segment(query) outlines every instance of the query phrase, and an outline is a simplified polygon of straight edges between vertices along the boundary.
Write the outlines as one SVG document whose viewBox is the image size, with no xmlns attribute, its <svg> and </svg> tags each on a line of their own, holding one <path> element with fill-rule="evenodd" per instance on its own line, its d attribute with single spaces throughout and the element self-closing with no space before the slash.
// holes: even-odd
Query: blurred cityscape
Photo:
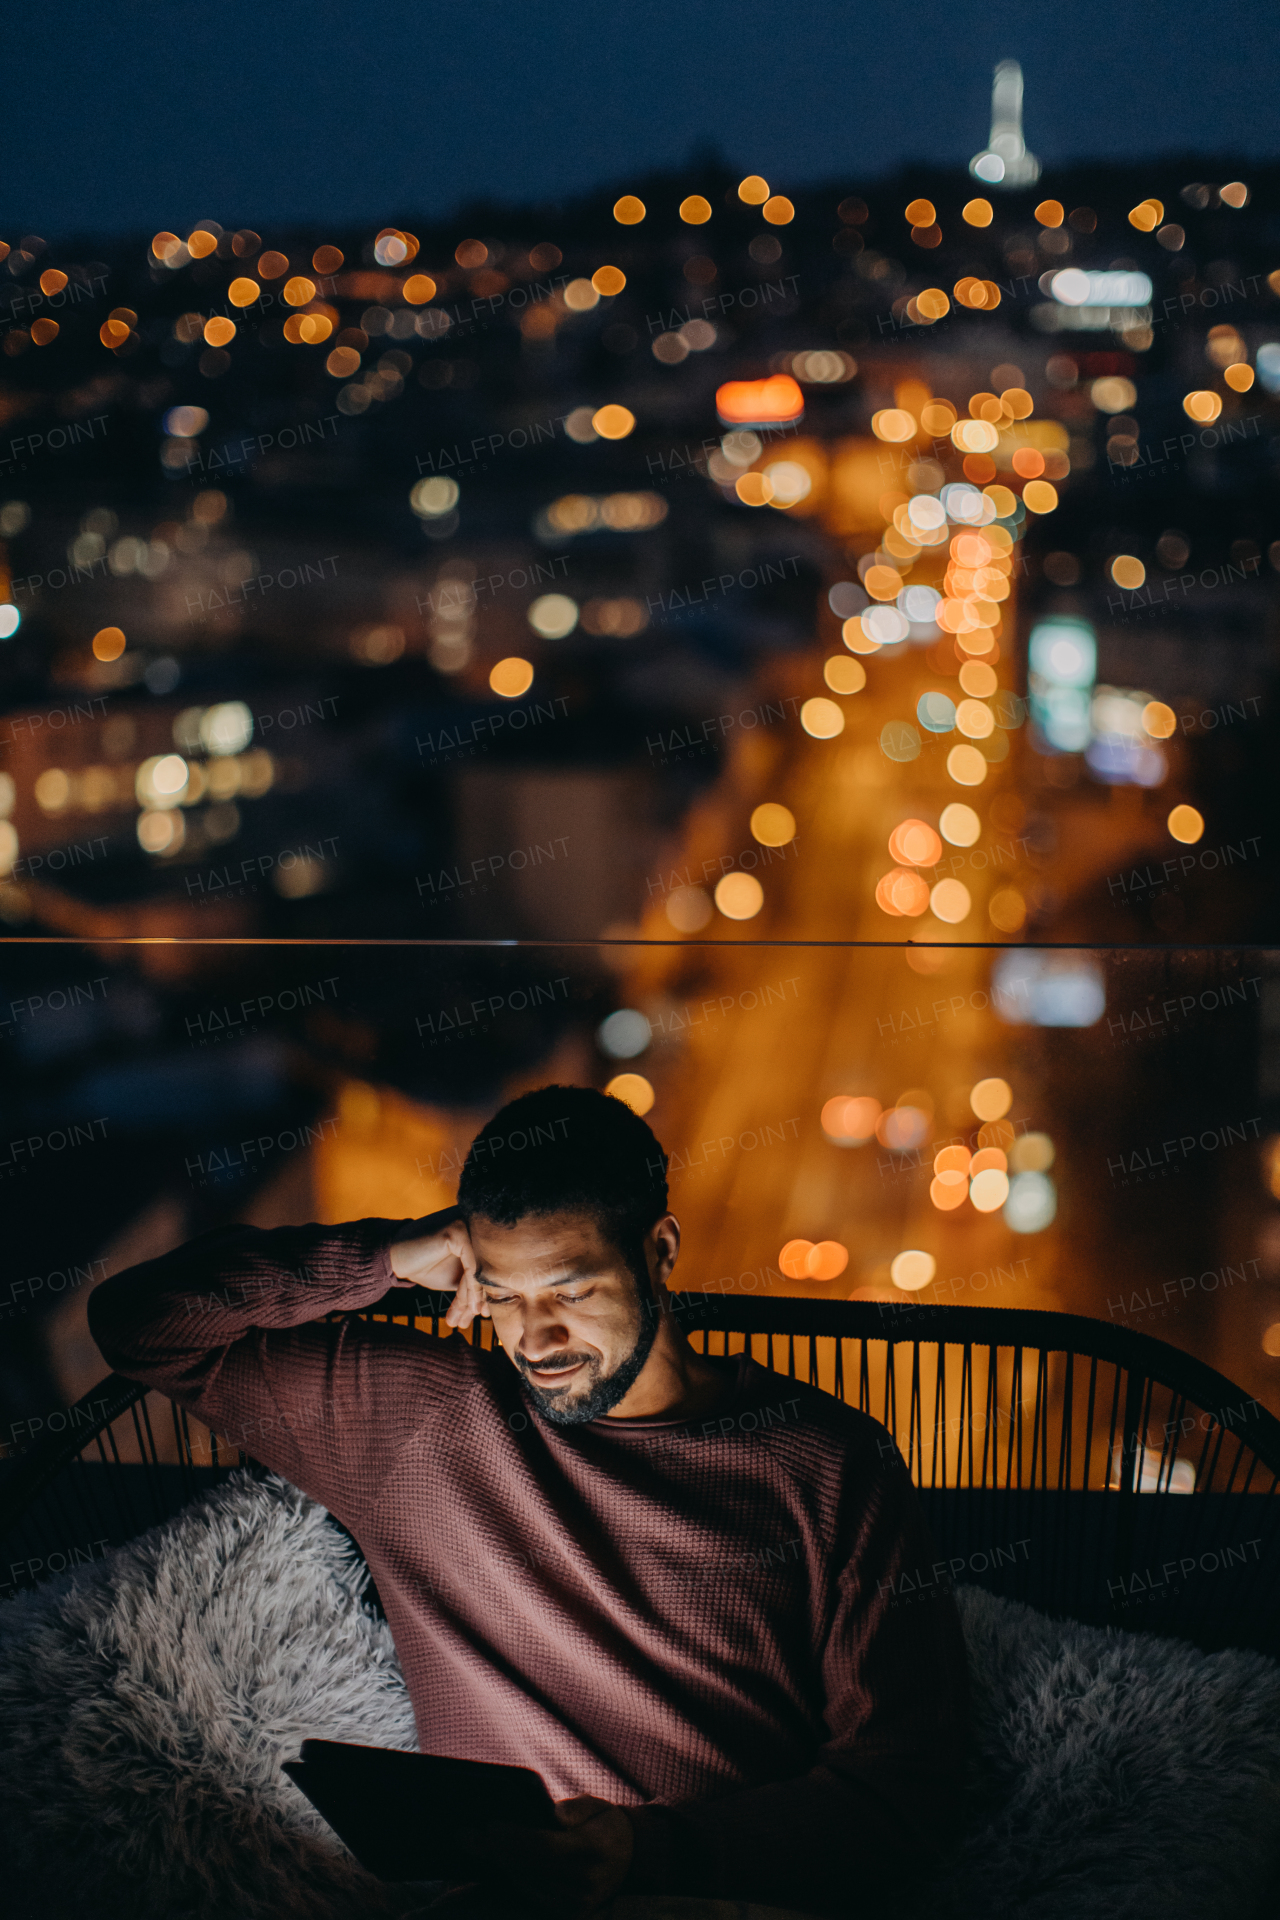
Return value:
<svg viewBox="0 0 1280 1920">
<path fill-rule="evenodd" d="M 377 231 L 195 229 L 109 240 L 6 235 L 0 375 L 0 1160 L 6 1204 L 0 1433 L 100 1378 L 83 1304 L 96 1279 L 221 1221 L 420 1215 L 450 1200 L 470 1133 L 514 1090 L 555 1080 L 617 1086 L 670 1151 L 685 1285 L 904 1301 L 1058 1307 L 1141 1328 L 1199 1353 L 1280 1412 L 1280 918 L 1275 837 L 1280 585 L 1280 167 L 1102 166 L 1036 178 L 996 129 L 970 171 L 782 191 L 714 156 L 559 208 L 473 206 L 446 230 L 413 220 Z"/>
</svg>

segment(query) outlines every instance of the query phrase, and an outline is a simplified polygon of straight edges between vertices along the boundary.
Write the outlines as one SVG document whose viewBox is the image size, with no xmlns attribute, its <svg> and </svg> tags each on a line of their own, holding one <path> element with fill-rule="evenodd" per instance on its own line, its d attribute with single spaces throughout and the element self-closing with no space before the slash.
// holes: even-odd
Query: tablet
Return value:
<svg viewBox="0 0 1280 1920">
<path fill-rule="evenodd" d="M 557 1828 L 554 1804 L 541 1777 L 531 1769 L 317 1739 L 303 1740 L 300 1760 L 282 1763 L 285 1770 L 367 1870 L 387 1881 L 466 1878 L 471 1867 L 459 1850 L 458 1834 L 489 1821 L 542 1829 Z"/>
</svg>

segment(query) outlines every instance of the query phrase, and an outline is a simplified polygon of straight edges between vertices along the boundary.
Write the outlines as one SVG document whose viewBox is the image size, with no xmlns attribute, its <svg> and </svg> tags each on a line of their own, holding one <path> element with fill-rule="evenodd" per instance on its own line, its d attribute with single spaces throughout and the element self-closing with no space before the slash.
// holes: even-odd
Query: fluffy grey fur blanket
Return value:
<svg viewBox="0 0 1280 1920">
<path fill-rule="evenodd" d="M 362 1872 L 279 1766 L 309 1735 L 413 1749 L 414 1724 L 389 1632 L 361 1600 L 365 1572 L 322 1508 L 285 1482 L 240 1476 L 115 1554 L 0 1606 L 0 1826 L 8 1913 L 26 1920 L 356 1920 L 381 1920 L 413 1903 Z M 1202 1654 L 1183 1643 L 1062 1623 L 968 1587 L 958 1592 L 970 1652 L 977 1717 L 971 1836 L 914 1911 L 923 1920 L 1248 1920 L 1280 1909 L 1280 1666 L 1255 1653 Z"/>
</svg>

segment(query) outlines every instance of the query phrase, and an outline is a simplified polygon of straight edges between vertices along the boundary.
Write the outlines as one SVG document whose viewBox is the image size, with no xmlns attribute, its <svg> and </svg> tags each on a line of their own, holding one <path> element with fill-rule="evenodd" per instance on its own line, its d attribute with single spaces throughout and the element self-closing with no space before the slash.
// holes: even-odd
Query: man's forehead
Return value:
<svg viewBox="0 0 1280 1920">
<path fill-rule="evenodd" d="M 549 1272 L 559 1273 L 586 1263 L 614 1262 L 618 1254 L 609 1244 L 596 1217 L 585 1210 L 527 1217 L 509 1228 L 476 1215 L 469 1225 L 480 1273 L 515 1265 L 535 1276 Z"/>
</svg>

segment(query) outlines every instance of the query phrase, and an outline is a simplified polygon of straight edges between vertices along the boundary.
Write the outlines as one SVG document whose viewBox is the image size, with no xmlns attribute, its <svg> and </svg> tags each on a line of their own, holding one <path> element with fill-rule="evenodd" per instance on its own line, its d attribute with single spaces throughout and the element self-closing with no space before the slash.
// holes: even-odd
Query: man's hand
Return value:
<svg viewBox="0 0 1280 1920">
<path fill-rule="evenodd" d="M 476 1853 L 476 1872 L 485 1886 L 499 1888 L 535 1910 L 556 1916 L 556 1920 L 587 1920 L 616 1895 L 630 1869 L 635 1835 L 624 1810 L 596 1797 L 585 1795 L 556 1803 L 555 1810 L 561 1831 L 553 1832 L 489 1823 L 482 1831 Z"/>
<path fill-rule="evenodd" d="M 475 1258 L 466 1224 L 458 1218 L 431 1233 L 394 1242 L 389 1251 L 396 1287 L 422 1286 L 437 1291 L 454 1291 L 455 1298 L 444 1317 L 450 1326 L 468 1328 L 478 1312 L 488 1317 L 483 1295 L 475 1280 Z"/>
</svg>

